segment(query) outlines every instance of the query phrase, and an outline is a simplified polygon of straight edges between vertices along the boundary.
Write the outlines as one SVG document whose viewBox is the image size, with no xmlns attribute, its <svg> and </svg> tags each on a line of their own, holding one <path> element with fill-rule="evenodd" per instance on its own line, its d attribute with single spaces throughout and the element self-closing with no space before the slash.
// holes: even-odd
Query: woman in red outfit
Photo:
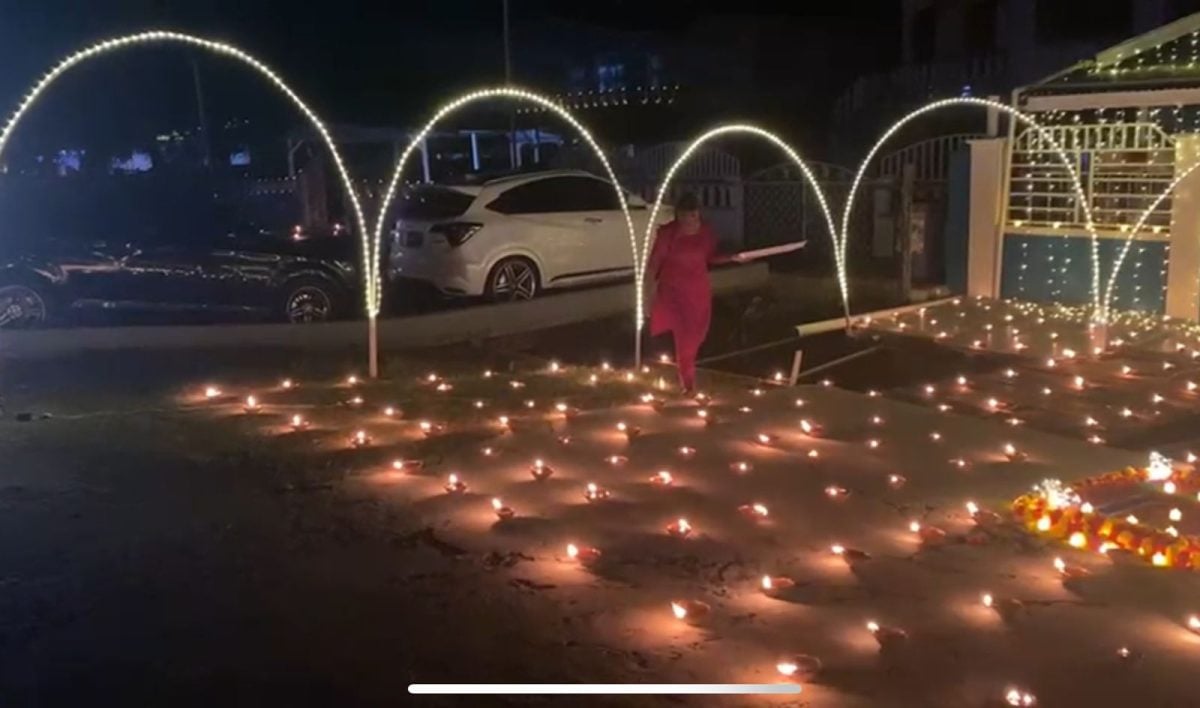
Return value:
<svg viewBox="0 0 1200 708">
<path fill-rule="evenodd" d="M 647 272 L 656 279 L 657 286 L 650 318 L 650 335 L 672 333 L 681 387 L 686 395 L 695 390 L 695 370 L 697 354 L 707 334 L 711 318 L 712 296 L 708 270 L 710 264 L 742 260 L 739 256 L 718 256 L 716 236 L 712 230 L 701 218 L 699 201 L 694 194 L 684 193 L 676 202 L 674 220 L 659 227 L 647 265 Z"/>
</svg>

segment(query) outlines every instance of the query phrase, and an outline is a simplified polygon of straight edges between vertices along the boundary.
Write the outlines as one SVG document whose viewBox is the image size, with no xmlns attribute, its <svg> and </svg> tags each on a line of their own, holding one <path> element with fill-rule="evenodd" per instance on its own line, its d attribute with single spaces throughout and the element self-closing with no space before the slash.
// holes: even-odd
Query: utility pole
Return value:
<svg viewBox="0 0 1200 708">
<path fill-rule="evenodd" d="M 505 84 L 510 86 L 512 82 L 512 71 L 510 37 L 509 0 L 502 0 L 503 22 L 503 38 L 504 72 Z M 517 163 L 517 153 L 518 147 L 516 141 L 516 127 L 515 108 L 510 108 L 509 121 L 509 140 L 510 168 L 516 169 Z"/>
<path fill-rule="evenodd" d="M 202 164 L 207 170 L 211 165 L 211 148 L 209 130 L 205 108 L 204 98 L 198 64 L 195 54 L 190 54 L 190 60 L 193 78 L 198 118 L 198 128 L 200 136 Z"/>
</svg>

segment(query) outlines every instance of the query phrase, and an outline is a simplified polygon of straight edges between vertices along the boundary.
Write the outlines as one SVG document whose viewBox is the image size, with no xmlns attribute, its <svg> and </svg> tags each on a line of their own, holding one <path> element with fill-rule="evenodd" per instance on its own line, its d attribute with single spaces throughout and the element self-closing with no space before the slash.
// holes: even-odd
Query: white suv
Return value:
<svg viewBox="0 0 1200 708">
<path fill-rule="evenodd" d="M 612 183 L 584 171 L 560 170 L 503 177 L 473 186 L 420 185 L 407 191 L 398 205 L 399 216 L 391 232 L 387 273 L 390 281 L 414 280 L 428 282 L 445 294 L 483 296 L 496 300 L 529 300 L 544 289 L 594 283 L 632 276 L 632 255 L 627 227 Z M 640 241 L 650 214 L 644 201 L 630 194 L 628 202 Z M 659 213 L 662 223 L 672 218 L 670 208 Z"/>
</svg>

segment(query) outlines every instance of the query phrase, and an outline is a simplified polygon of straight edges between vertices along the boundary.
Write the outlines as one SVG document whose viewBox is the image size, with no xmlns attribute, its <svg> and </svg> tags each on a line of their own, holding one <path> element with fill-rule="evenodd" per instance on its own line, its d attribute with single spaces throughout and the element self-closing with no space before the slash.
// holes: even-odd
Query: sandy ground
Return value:
<svg viewBox="0 0 1200 708">
<path fill-rule="evenodd" d="M 1195 705 L 1194 668 L 1200 641 L 1183 623 L 1200 605 L 1196 575 L 1113 561 L 1035 538 L 1007 524 L 977 526 L 964 509 L 968 499 L 1002 515 L 1009 500 L 1046 476 L 1070 479 L 1144 462 L 1145 450 L 1119 450 L 985 415 L 822 386 L 753 390 L 739 379 L 709 380 L 711 426 L 700 421 L 695 402 L 673 400 L 659 411 L 639 400 L 666 370 L 626 380 L 592 365 L 552 372 L 542 363 L 464 357 L 392 363 L 387 382 L 347 386 L 345 361 L 275 363 L 265 352 L 236 364 L 207 358 L 153 364 L 132 358 L 6 368 L 7 413 L 0 424 L 0 684 L 6 705 L 381 705 L 504 705 L 500 699 L 410 699 L 409 682 L 775 682 L 779 661 L 805 653 L 823 663 L 798 698 L 708 699 L 510 699 L 509 705 L 1000 706 L 1010 684 L 1032 692 L 1041 706 Z M 673 617 L 670 602 L 703 601 L 710 612 L 690 622 Z M 925 545 L 908 527 L 913 520 L 945 530 L 946 541 Z M 1066 584 L 1051 564 L 1057 555 L 1092 572 Z M 907 639 L 882 645 L 867 621 L 906 632 Z M 762 575 L 791 578 L 795 586 L 769 595 L 760 589 Z M 568 542 L 602 551 L 595 563 L 568 559 Z M 982 606 L 983 592 L 1023 604 L 1013 613 Z M 694 527 L 688 538 L 672 538 L 664 529 L 682 516 Z M 590 504 L 583 494 L 589 481 L 610 491 L 610 499 Z M 554 469 L 551 478 L 536 482 L 528 471 L 537 457 Z M 451 472 L 469 485 L 464 495 L 444 491 Z M 499 521 L 489 502 L 497 496 L 516 513 Z M 1017 463 L 1000 454 L 1007 441 L 1029 455 Z M 393 470 L 395 459 L 423 461 L 415 473 Z M 751 519 L 739 506 L 766 505 L 769 516 Z M 817 438 L 800 432 L 801 418 L 822 426 Z M 661 469 L 675 477 L 669 488 L 649 481 Z M 631 441 L 615 428 L 618 421 L 641 430 Z M 263 410 L 246 414 L 242 400 L 257 396 Z M 288 422 L 300 413 L 311 428 L 295 432 Z M 355 448 L 350 437 L 361 428 L 371 443 Z M 579 410 L 569 420 L 554 408 L 559 401 Z M 419 420 L 447 425 L 427 437 Z M 205 385 L 221 386 L 222 396 L 205 401 Z M 421 378 L 433 370 L 451 389 Z M 281 377 L 294 376 L 298 387 L 282 390 Z M 1181 499 L 1186 519 L 1200 505 Z"/>
</svg>

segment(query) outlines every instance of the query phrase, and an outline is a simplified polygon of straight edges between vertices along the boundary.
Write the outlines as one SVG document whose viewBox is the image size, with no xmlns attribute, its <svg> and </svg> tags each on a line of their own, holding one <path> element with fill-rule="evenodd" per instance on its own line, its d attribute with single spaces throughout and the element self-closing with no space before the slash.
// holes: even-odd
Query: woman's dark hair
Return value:
<svg viewBox="0 0 1200 708">
<path fill-rule="evenodd" d="M 677 197 L 675 201 L 674 208 L 676 212 L 692 212 L 699 211 L 701 207 L 700 201 L 694 192 L 684 192 Z"/>
</svg>

